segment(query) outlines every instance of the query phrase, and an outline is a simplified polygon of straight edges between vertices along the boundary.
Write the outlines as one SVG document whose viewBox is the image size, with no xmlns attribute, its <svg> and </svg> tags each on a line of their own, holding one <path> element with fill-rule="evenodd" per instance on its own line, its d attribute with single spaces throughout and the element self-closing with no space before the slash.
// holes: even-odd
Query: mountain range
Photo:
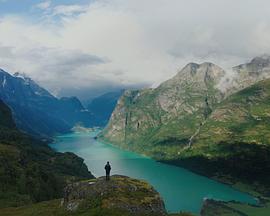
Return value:
<svg viewBox="0 0 270 216">
<path fill-rule="evenodd" d="M 95 98 L 90 102 L 87 106 L 88 111 L 92 114 L 91 123 L 92 126 L 99 126 L 103 127 L 106 126 L 115 107 L 119 98 L 120 98 L 124 91 L 125 90 L 121 90 L 119 91 L 109 92 Z"/>
<path fill-rule="evenodd" d="M 90 125 L 91 114 L 84 108 L 79 100 L 75 97 L 58 99 L 47 91 L 47 90 L 41 87 L 34 81 L 30 78 L 22 74 L 16 73 L 12 75 L 0 69 L 0 99 L 2 100 L 11 108 L 16 124 L 18 128 L 28 133 L 39 137 L 43 137 L 47 138 L 59 133 L 67 132 L 78 123 L 86 127 Z"/>
<path fill-rule="evenodd" d="M 270 102 L 270 57 L 265 55 L 252 59 L 249 63 L 236 66 L 229 72 L 212 63 L 204 63 L 200 64 L 192 63 L 188 64 L 171 79 L 161 84 L 156 89 L 127 90 L 119 100 L 107 126 L 98 137 L 126 149 L 145 154 L 161 161 L 189 168 L 194 171 L 220 180 L 229 183 L 235 184 L 239 182 L 251 186 L 254 190 L 266 194 L 270 194 L 270 178 L 266 173 L 270 173 L 270 138 L 269 134 Z"/>
</svg>

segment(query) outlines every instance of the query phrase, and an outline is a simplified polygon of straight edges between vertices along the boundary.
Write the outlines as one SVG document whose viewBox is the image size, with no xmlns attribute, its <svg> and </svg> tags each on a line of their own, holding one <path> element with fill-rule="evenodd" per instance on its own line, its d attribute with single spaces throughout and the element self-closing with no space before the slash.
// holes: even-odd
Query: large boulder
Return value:
<svg viewBox="0 0 270 216">
<path fill-rule="evenodd" d="M 106 181 L 105 177 L 101 177 L 96 179 L 92 179 L 87 181 L 83 181 L 71 184 L 67 186 L 64 193 L 63 206 L 69 211 L 79 211 L 83 209 L 92 209 L 96 208 L 109 209 L 117 209 L 136 215 L 167 215 L 164 203 L 158 192 L 150 185 L 147 182 L 127 177 L 125 176 L 115 175 L 111 177 L 110 181 Z"/>
</svg>

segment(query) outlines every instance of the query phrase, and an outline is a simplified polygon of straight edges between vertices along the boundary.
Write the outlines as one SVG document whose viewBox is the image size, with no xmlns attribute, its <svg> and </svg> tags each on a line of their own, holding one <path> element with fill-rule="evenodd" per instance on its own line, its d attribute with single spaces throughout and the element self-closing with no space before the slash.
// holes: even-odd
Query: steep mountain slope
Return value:
<svg viewBox="0 0 270 216">
<path fill-rule="evenodd" d="M 206 139 L 208 142 L 215 143 L 223 141 L 231 141 L 235 142 L 239 141 L 244 142 L 252 142 L 261 145 L 270 144 L 270 133 L 269 135 L 270 127 L 269 123 L 270 117 L 270 79 L 265 79 L 230 96 L 219 104 L 217 106 L 207 120 L 205 125 L 201 128 L 200 134 L 196 138 L 196 142 L 204 143 Z"/>
<path fill-rule="evenodd" d="M 31 134 L 45 137 L 49 137 L 57 133 L 67 132 L 71 128 L 77 123 L 81 123 L 88 127 L 90 120 L 90 113 L 87 112 L 76 98 L 64 98 L 60 100 L 56 98 L 47 91 L 38 85 L 31 79 L 18 73 L 13 76 L 2 70 L 0 70 L 0 98 L 11 107 L 17 126 L 21 129 Z"/>
<path fill-rule="evenodd" d="M 92 100 L 87 107 L 87 108 L 92 115 L 91 121 L 91 125 L 94 126 L 105 126 L 108 122 L 113 111 L 114 110 L 118 100 L 120 97 L 124 92 L 124 90 L 119 91 L 111 92 L 102 95 Z"/>
<path fill-rule="evenodd" d="M 78 124 L 79 124 L 86 127 L 90 127 L 93 120 L 93 118 L 90 112 L 86 109 L 83 106 L 77 97 L 62 97 L 64 98 L 60 98 L 58 107 L 59 106 L 58 110 L 55 111 L 56 115 L 57 116 L 58 116 L 69 125 L 73 127 L 74 126 Z"/>
<path fill-rule="evenodd" d="M 270 173 L 270 134 L 269 136 L 270 127 L 269 123 L 270 117 L 270 79 L 261 81 L 230 96 L 225 100 L 218 104 L 201 129 L 195 138 L 192 148 L 180 149 L 177 154 L 165 160 L 173 160 L 173 163 L 181 165 L 210 176 L 214 176 L 233 183 L 237 183 L 237 181 L 251 185 L 253 189 L 268 196 L 270 195 L 270 176 L 267 174 Z"/>
<path fill-rule="evenodd" d="M 15 127 L 16 127 L 11 115 L 10 110 L 3 102 L 4 101 L 0 100 L 0 124 L 1 128 L 6 128 L 15 129 Z"/>
<path fill-rule="evenodd" d="M 154 146 L 161 148 L 167 143 L 171 146 L 182 144 L 187 145 L 190 139 L 197 129 L 199 124 L 203 124 L 204 121 L 211 112 L 213 106 L 217 103 L 222 100 L 223 96 L 221 91 L 216 87 L 225 73 L 220 67 L 210 63 L 204 63 L 200 65 L 193 63 L 189 64 L 174 77 L 170 80 L 161 84 L 157 89 L 147 89 L 139 91 L 126 91 L 120 99 L 108 125 L 102 134 L 102 138 L 114 143 L 117 143 L 129 149 L 143 152 L 152 151 Z M 156 152 L 159 155 L 163 153 L 162 149 Z M 197 110 L 202 110 L 201 114 L 197 115 Z M 155 154 L 153 151 L 151 154 Z"/>
<path fill-rule="evenodd" d="M 17 206 L 28 203 L 61 197 L 63 194 L 63 189 L 67 182 L 70 181 L 83 178 L 94 178 L 88 170 L 82 159 L 71 153 L 56 153 L 48 147 L 46 143 L 36 140 L 17 130 L 14 122 L 13 121 L 10 109 L 0 100 L 0 165 L 0 207 L 11 206 Z"/>
</svg>

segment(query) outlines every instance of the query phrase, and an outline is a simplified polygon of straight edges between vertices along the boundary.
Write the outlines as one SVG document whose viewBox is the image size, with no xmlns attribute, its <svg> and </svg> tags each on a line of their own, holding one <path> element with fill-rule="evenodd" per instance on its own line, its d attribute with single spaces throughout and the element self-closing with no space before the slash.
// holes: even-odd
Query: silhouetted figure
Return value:
<svg viewBox="0 0 270 216">
<path fill-rule="evenodd" d="M 110 175 L 111 167 L 108 161 L 106 165 L 105 164 L 106 175 L 106 179 L 107 181 L 110 180 Z"/>
</svg>

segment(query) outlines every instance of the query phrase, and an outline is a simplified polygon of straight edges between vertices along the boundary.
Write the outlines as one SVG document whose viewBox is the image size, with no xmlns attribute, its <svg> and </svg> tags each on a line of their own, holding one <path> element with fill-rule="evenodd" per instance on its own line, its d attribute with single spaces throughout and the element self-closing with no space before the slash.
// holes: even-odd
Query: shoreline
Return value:
<svg viewBox="0 0 270 216">
<path fill-rule="evenodd" d="M 129 151 L 146 157 L 160 163 L 180 168 L 185 169 L 193 173 L 210 179 L 219 183 L 224 184 L 240 192 L 245 193 L 253 197 L 257 202 L 258 203 L 254 206 L 261 207 L 260 205 L 264 203 L 265 198 L 269 198 L 264 196 L 258 192 L 254 190 L 245 190 L 242 188 L 238 187 L 232 182 L 222 180 L 222 178 L 217 177 L 209 175 L 208 176 L 206 172 L 201 172 L 197 169 L 193 169 L 187 166 L 176 164 L 175 165 L 174 160 L 168 161 L 170 160 L 164 160 L 156 159 L 148 155 L 143 154 L 139 152 L 130 150 L 119 146 L 117 144 L 113 144 L 113 143 L 97 137 L 97 140 L 105 144 L 113 146 L 125 151 Z M 234 200 L 230 200 L 232 201 L 227 201 L 230 202 L 238 202 Z M 242 203 L 245 204 L 251 205 L 253 204 L 246 203 Z M 245 184 L 243 184 L 249 186 L 251 185 Z M 236 181 L 238 180 L 236 179 L 235 179 Z M 215 200 L 218 201 L 220 200 Z"/>
<path fill-rule="evenodd" d="M 206 172 L 200 172 L 199 170 L 190 168 L 190 167 L 178 165 L 174 163 L 171 161 L 162 160 L 158 160 L 149 156 L 145 156 L 156 161 L 157 162 L 168 165 L 185 169 L 195 174 L 205 177 L 209 179 L 228 186 L 229 187 L 242 193 L 244 193 L 250 196 L 252 196 L 256 204 L 254 204 L 246 202 L 241 202 L 234 200 L 226 201 L 215 199 L 210 198 L 206 198 L 202 201 L 202 205 L 200 211 L 200 213 L 206 209 L 205 203 L 210 200 L 211 202 L 211 200 L 218 204 L 220 203 L 225 204 L 223 205 L 237 204 L 243 207 L 244 208 L 251 207 L 249 208 L 254 208 L 259 211 L 263 211 L 266 207 L 267 209 L 270 202 L 270 197 L 265 196 L 262 194 L 252 189 L 246 189 L 246 190 L 238 186 L 232 182 L 226 181 L 221 178 L 209 175 L 208 176 Z M 139 152 L 129 150 L 121 147 L 117 145 L 99 138 L 97 140 L 105 144 L 111 145 L 111 146 L 119 148 L 125 151 L 130 151 L 140 155 L 142 154 Z M 241 183 L 245 186 L 249 186 L 251 185 Z M 218 205 L 216 206 L 218 209 Z"/>
</svg>

